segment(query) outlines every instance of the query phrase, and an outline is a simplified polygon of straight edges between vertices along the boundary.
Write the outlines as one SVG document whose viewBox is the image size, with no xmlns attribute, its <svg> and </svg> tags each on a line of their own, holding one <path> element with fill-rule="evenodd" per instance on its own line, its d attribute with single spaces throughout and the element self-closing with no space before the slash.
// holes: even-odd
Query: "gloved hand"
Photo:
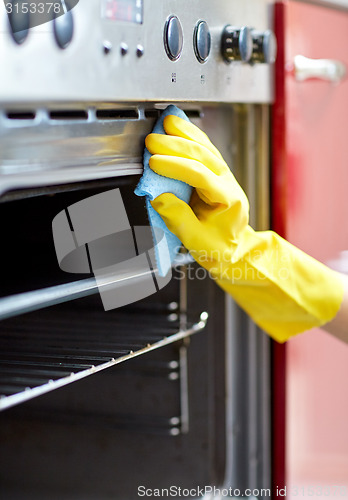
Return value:
<svg viewBox="0 0 348 500">
<path fill-rule="evenodd" d="M 195 188 L 190 202 L 190 206 L 170 193 L 164 193 L 153 200 L 152 205 L 162 217 L 167 226 L 181 241 L 198 263 L 204 267 L 225 291 L 231 294 L 236 301 L 253 319 L 258 325 L 279 342 L 283 342 L 293 335 L 328 322 L 336 315 L 343 298 L 343 285 L 339 275 L 292 245 L 272 231 L 254 231 L 248 224 L 248 199 L 220 154 L 203 132 L 191 123 L 172 115 L 165 118 L 163 124 L 167 135 L 149 134 L 146 139 L 146 146 L 152 155 L 149 165 L 158 174 L 183 181 Z"/>
</svg>

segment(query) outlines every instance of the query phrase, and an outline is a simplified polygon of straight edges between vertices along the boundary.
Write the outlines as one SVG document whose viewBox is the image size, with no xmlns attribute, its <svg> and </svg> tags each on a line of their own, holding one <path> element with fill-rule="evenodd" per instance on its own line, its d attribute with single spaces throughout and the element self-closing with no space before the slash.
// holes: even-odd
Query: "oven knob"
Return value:
<svg viewBox="0 0 348 500">
<path fill-rule="evenodd" d="M 164 44 L 166 52 L 168 57 L 173 61 L 177 60 L 179 58 L 182 51 L 183 43 L 183 33 L 181 24 L 179 20 L 176 16 L 172 16 L 167 19 L 164 30 Z"/>
<path fill-rule="evenodd" d="M 73 36 L 73 18 L 71 10 L 69 10 L 64 14 L 54 18 L 54 33 L 56 41 L 58 45 L 61 49 L 65 49 L 71 41 Z"/>
<path fill-rule="evenodd" d="M 25 11 L 21 6 L 21 3 L 15 2 L 14 0 L 5 5 L 8 10 L 8 15 L 11 31 L 12 36 L 16 43 L 19 44 L 23 43 L 27 37 L 29 30 L 29 10 Z"/>
<path fill-rule="evenodd" d="M 274 34 L 272 30 L 268 30 L 263 32 L 252 31 L 253 45 L 253 50 L 251 58 L 251 62 L 267 63 L 271 64 L 275 62 L 277 50 L 277 44 L 276 39 Z"/>
<path fill-rule="evenodd" d="M 204 63 L 208 58 L 210 52 L 211 46 L 211 37 L 208 25 L 205 21 L 200 21 L 195 25 L 194 36 L 194 49 L 196 57 L 200 63 Z"/>
<path fill-rule="evenodd" d="M 252 53 L 252 38 L 251 31 L 248 27 L 236 28 L 228 24 L 224 29 L 222 34 L 221 43 L 221 50 L 222 56 L 227 62 L 236 61 L 240 61 L 247 62 L 250 60 Z"/>
</svg>

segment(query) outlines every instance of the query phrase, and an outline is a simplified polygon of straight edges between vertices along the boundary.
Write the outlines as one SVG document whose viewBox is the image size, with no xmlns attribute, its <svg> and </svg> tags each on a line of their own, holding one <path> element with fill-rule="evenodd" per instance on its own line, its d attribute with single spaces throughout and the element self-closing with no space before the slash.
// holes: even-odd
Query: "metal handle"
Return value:
<svg viewBox="0 0 348 500">
<path fill-rule="evenodd" d="M 303 81 L 310 78 L 314 78 L 326 80 L 331 82 L 338 83 L 343 80 L 346 75 L 346 66 L 342 62 L 331 59 L 311 59 L 297 54 L 294 58 L 294 73 L 297 81 Z"/>
</svg>

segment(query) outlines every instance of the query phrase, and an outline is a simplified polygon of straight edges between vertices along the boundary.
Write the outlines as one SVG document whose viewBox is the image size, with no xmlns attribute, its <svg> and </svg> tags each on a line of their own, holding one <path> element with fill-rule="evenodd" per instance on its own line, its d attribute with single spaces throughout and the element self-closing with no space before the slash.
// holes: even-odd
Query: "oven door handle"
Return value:
<svg viewBox="0 0 348 500">
<path fill-rule="evenodd" d="M 293 72 L 296 80 L 300 82 L 309 79 L 317 79 L 326 80 L 335 83 L 340 83 L 345 78 L 347 71 L 345 64 L 340 61 L 332 59 L 313 59 L 300 55 L 296 55 L 294 58 Z"/>
</svg>

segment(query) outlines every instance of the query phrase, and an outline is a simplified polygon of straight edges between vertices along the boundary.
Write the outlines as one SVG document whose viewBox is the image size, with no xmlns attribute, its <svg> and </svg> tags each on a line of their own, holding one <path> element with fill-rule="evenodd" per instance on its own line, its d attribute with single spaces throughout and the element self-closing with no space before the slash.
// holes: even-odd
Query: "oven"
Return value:
<svg viewBox="0 0 348 500">
<path fill-rule="evenodd" d="M 272 2 L 267 0 L 196 1 L 172 0 L 92 0 L 52 2 L 29 3 L 12 0 L 0 12 L 0 212 L 1 216 L 0 359 L 0 469 L 1 499 L 111 499 L 134 500 L 140 497 L 219 498 L 235 496 L 271 496 L 271 342 L 183 250 L 174 261 L 169 282 L 155 288 L 139 301 L 132 298 L 142 278 L 153 278 L 155 267 L 108 275 L 108 286 L 115 287 L 120 295 L 131 285 L 128 304 L 104 311 L 101 289 L 90 269 L 79 268 L 72 273 L 59 269 L 52 231 L 52 220 L 87 199 L 121 195 L 130 228 L 148 225 L 144 200 L 133 193 L 141 175 L 144 139 L 168 104 L 175 104 L 212 139 L 247 192 L 251 208 L 251 224 L 258 229 L 269 228 L 270 127 L 275 49 Z"/>
</svg>

